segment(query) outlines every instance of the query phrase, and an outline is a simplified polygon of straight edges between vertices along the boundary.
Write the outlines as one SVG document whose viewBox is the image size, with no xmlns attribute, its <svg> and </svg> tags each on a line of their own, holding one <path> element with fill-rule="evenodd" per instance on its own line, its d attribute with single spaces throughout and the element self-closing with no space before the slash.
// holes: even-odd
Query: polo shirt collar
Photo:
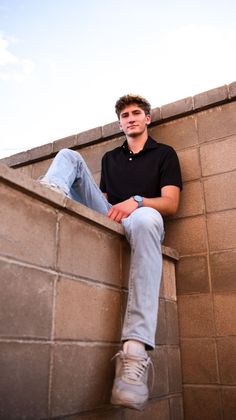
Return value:
<svg viewBox="0 0 236 420">
<path fill-rule="evenodd" d="M 145 144 L 143 149 L 141 150 L 143 151 L 149 149 L 154 149 L 158 147 L 157 141 L 153 140 L 149 135 L 148 138 Z M 129 151 L 128 143 L 126 139 L 121 147 L 125 150 L 128 151 Z"/>
</svg>

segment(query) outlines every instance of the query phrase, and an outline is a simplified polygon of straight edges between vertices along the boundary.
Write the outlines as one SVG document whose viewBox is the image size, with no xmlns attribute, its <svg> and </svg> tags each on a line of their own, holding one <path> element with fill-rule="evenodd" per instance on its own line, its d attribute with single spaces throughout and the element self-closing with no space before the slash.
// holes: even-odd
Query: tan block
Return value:
<svg viewBox="0 0 236 420">
<path fill-rule="evenodd" d="M 214 305 L 215 311 L 216 327 L 217 335 L 219 336 L 236 335 L 236 321 L 235 323 L 236 315 L 236 293 L 232 293 L 230 294 L 214 295 Z"/>
<path fill-rule="evenodd" d="M 150 398 L 159 397 L 169 394 L 169 389 L 168 366 L 168 362 L 167 347 L 165 346 L 156 346 L 155 350 L 150 353 L 152 354 L 150 354 L 154 367 L 155 372 L 157 373 L 154 378 L 154 383 L 152 391 L 150 394 Z M 149 382 L 151 385 L 151 375 L 149 375 Z"/>
<path fill-rule="evenodd" d="M 214 339 L 200 339 L 194 338 L 194 339 L 181 340 L 181 358 L 182 362 L 183 382 L 186 384 L 208 384 L 215 383 L 219 382 L 217 367 L 216 345 Z"/>
<path fill-rule="evenodd" d="M 181 367 L 180 352 L 179 348 L 175 347 L 168 347 L 167 351 L 168 357 L 168 364 L 169 384 L 169 392 L 172 393 L 178 393 L 182 392 L 182 382 Z"/>
<path fill-rule="evenodd" d="M 87 284 L 83 282 L 70 280 L 62 277 L 58 283 L 56 301 L 56 318 L 55 337 L 58 339 L 67 339 L 85 341 L 119 341 L 121 332 L 121 297 L 119 292 L 96 284 Z"/>
<path fill-rule="evenodd" d="M 167 343 L 170 344 L 174 344 L 178 345 L 179 343 L 179 330 L 178 321 L 177 304 L 176 302 L 166 301 L 165 306 L 166 304 L 166 313 L 167 333 Z"/>
<path fill-rule="evenodd" d="M 182 420 L 184 419 L 183 400 L 182 396 L 172 396 L 170 400 L 170 419 L 173 420 Z"/>
<path fill-rule="evenodd" d="M 30 160 L 30 150 L 24 152 L 20 152 L 5 158 L 0 162 L 10 167 L 16 166 L 20 164 L 24 163 Z"/>
<path fill-rule="evenodd" d="M 209 337 L 213 336 L 215 332 L 214 327 L 214 319 L 212 297 L 208 294 L 200 294 L 198 295 L 183 295 L 179 296 L 178 301 L 179 324 L 180 326 L 180 337 Z"/>
<path fill-rule="evenodd" d="M 236 208 L 236 171 L 210 177 L 204 181 L 204 191 L 206 204 L 206 208 L 207 212 L 210 212 Z"/>
<path fill-rule="evenodd" d="M 81 154 L 86 162 L 89 168 L 92 173 L 95 173 L 101 170 L 101 161 L 103 156 L 106 152 L 111 150 L 123 144 L 124 140 L 123 136 L 118 138 L 117 138 L 107 141 L 86 147 L 82 149 L 78 150 Z"/>
<path fill-rule="evenodd" d="M 151 117 L 152 123 L 153 123 L 160 120 L 161 118 L 161 109 L 158 107 L 157 107 L 151 110 Z"/>
<path fill-rule="evenodd" d="M 213 251 L 231 249 L 236 247 L 236 210 L 228 210 L 228 211 L 211 214 L 207 215 L 207 224 L 210 250 Z"/>
<path fill-rule="evenodd" d="M 0 369 L 1 373 L 0 378 L 0 416 L 2 420 L 31 419 L 47 419 L 48 403 L 49 364 L 49 346 L 45 344 L 18 343 L 12 342 L 5 343 L 0 342 Z"/>
<path fill-rule="evenodd" d="M 178 150 L 191 146 L 198 144 L 198 139 L 196 125 L 196 116 L 187 116 L 189 117 L 180 118 L 161 125 L 157 125 L 150 129 L 150 135 L 158 141 L 158 142 L 167 144 L 173 147 Z"/>
<path fill-rule="evenodd" d="M 81 412 L 82 411 L 92 410 L 103 406 L 109 403 L 114 375 L 115 362 L 111 363 L 111 359 L 117 351 L 117 347 L 94 346 L 69 344 L 67 345 L 57 345 L 54 349 L 54 356 L 52 380 L 52 397 L 51 406 L 52 416 L 62 416 Z"/>
<path fill-rule="evenodd" d="M 236 96 L 236 82 L 232 82 L 232 83 L 228 85 L 229 94 L 229 98 L 235 98 Z"/>
<path fill-rule="evenodd" d="M 0 229 L 0 234 L 1 238 L 0 247 L 0 254 L 10 256 L 19 260 L 25 261 L 45 267 L 53 267 L 55 258 L 55 244 L 57 216 L 56 210 L 19 191 L 9 187 L 1 183 L 0 188 L 0 204 L 1 202 L 0 215 L 1 222 Z"/>
<path fill-rule="evenodd" d="M 193 110 L 193 101 L 192 97 L 186 97 L 188 98 L 181 99 L 177 101 L 167 104 L 163 105 L 161 108 L 161 115 L 163 119 L 166 119 L 172 117 L 176 115 L 180 115 L 185 113 L 190 112 Z"/>
<path fill-rule="evenodd" d="M 97 127 L 90 129 L 80 133 L 76 135 L 76 144 L 80 146 L 87 144 L 89 144 L 93 142 L 101 139 L 102 135 L 102 127 Z"/>
<path fill-rule="evenodd" d="M 222 396 L 223 414 L 225 420 L 232 420 L 236 418 L 236 389 L 235 387 L 232 387 L 228 388 L 223 388 L 221 392 Z"/>
<path fill-rule="evenodd" d="M 59 151 L 65 148 L 70 148 L 74 147 L 77 143 L 78 139 L 78 136 L 76 135 L 72 135 L 67 137 L 59 139 L 53 142 L 53 151 L 54 153 Z"/>
<path fill-rule="evenodd" d="M 0 260 L 0 270 L 1 274 L 0 291 L 0 337 L 37 338 L 50 339 L 52 326 L 53 285 L 55 277 L 50 273 L 28 267 L 24 267 L 14 263 L 8 263 Z"/>
<path fill-rule="evenodd" d="M 14 169 L 17 173 L 22 174 L 25 176 L 27 176 L 31 178 L 32 176 L 33 165 L 25 165 L 27 166 L 22 166 L 15 169 Z"/>
<path fill-rule="evenodd" d="M 204 293 L 209 292 L 209 280 L 208 271 L 207 260 L 206 256 L 194 256 L 192 257 L 185 257 L 181 258 L 177 264 L 177 286 L 178 294 L 199 293 Z"/>
<path fill-rule="evenodd" d="M 116 135 L 116 134 L 120 134 L 120 130 L 119 121 L 114 121 L 112 122 L 107 124 L 103 126 L 102 127 L 102 137 L 108 137 Z"/>
<path fill-rule="evenodd" d="M 193 216 L 203 214 L 204 210 L 203 194 L 202 185 L 200 181 L 192 181 L 194 182 L 189 182 L 185 184 L 184 185 L 182 193 L 181 191 L 181 196 L 180 205 L 177 213 L 175 217 L 182 217 Z"/>
<path fill-rule="evenodd" d="M 176 290 L 176 285 L 175 270 L 175 266 L 174 262 L 164 257 L 163 262 L 162 278 L 161 281 L 160 292 L 159 296 L 169 300 L 177 301 Z"/>
<path fill-rule="evenodd" d="M 198 386 L 199 387 L 184 387 L 184 416 L 185 420 L 222 420 L 221 411 L 220 390 L 216 388 L 205 387 L 207 386 L 202 387 Z"/>
<path fill-rule="evenodd" d="M 212 276 L 212 286 L 214 291 L 236 291 L 236 281 L 235 283 L 236 275 L 236 250 L 228 251 L 219 253 L 215 253 L 210 255 L 210 264 Z"/>
<path fill-rule="evenodd" d="M 122 420 L 175 420 L 170 417 L 170 413 L 169 408 L 168 399 L 162 399 L 158 400 L 151 400 L 146 407 L 144 411 L 139 411 L 135 410 L 125 409 L 122 418 Z M 113 420 L 113 418 L 110 418 L 110 420 Z M 183 419 L 179 419 L 177 420 L 181 420 Z"/>
<path fill-rule="evenodd" d="M 101 408 L 94 410 L 91 412 L 84 413 L 67 417 L 67 416 L 62 419 L 64 420 L 115 420 L 123 420 L 124 418 L 124 410 L 121 408 L 116 407 L 115 405 L 113 409 L 111 405 L 111 407 L 107 407 Z"/>
<path fill-rule="evenodd" d="M 199 139 L 200 143 L 217 139 L 225 137 L 236 134 L 236 103 L 232 102 L 221 106 L 211 108 L 203 112 L 197 113 L 197 120 Z"/>
<path fill-rule="evenodd" d="M 58 267 L 62 272 L 76 275 L 76 276 L 88 278 L 112 284 L 120 285 L 120 277 L 121 243 L 119 237 L 97 227 L 82 221 L 81 219 L 72 218 L 64 214 L 60 220 L 58 255 Z"/>
<path fill-rule="evenodd" d="M 204 108 L 205 107 L 210 105 L 214 105 L 223 101 L 227 100 L 228 96 L 227 86 L 225 85 L 220 87 L 212 89 L 208 91 L 198 94 L 193 97 L 194 105 L 194 109 Z"/>
<path fill-rule="evenodd" d="M 235 136 L 216 142 L 212 142 L 209 144 L 202 145 L 200 149 L 200 155 L 202 170 L 202 175 L 207 176 L 227 172 L 234 171 L 236 168 L 236 136 Z"/>
<path fill-rule="evenodd" d="M 236 352 L 236 337 L 229 337 L 227 338 L 221 338 L 217 340 L 219 367 L 221 383 L 227 385 L 236 385 L 236 356 L 235 358 Z"/>
<path fill-rule="evenodd" d="M 166 317 L 165 304 L 165 300 L 163 299 L 159 299 L 158 319 L 157 324 L 156 334 L 155 341 L 156 344 L 166 344 L 167 342 L 167 328 Z"/>
<path fill-rule="evenodd" d="M 206 251 L 206 242 L 205 221 L 203 216 L 198 216 L 198 217 L 176 220 L 172 221 L 170 220 L 166 222 L 166 232 L 164 244 L 178 250 L 181 256 L 184 255 L 188 255 L 192 253 L 200 253 Z"/>
<path fill-rule="evenodd" d="M 95 181 L 98 186 L 100 185 L 101 173 L 100 171 L 98 172 L 94 174 L 93 173 L 93 177 Z"/>
<path fill-rule="evenodd" d="M 121 243 L 122 249 L 122 286 L 128 289 L 129 274 L 130 268 L 130 246 L 128 242 L 129 241 L 122 241 L 122 245 Z"/>
<path fill-rule="evenodd" d="M 53 160 L 54 159 L 47 159 L 42 161 L 36 162 L 34 163 L 32 169 L 32 178 L 36 180 L 40 177 L 45 175 L 51 164 Z"/>
<path fill-rule="evenodd" d="M 29 160 L 31 161 L 38 160 L 45 157 L 46 156 L 51 156 L 53 152 L 53 145 L 52 143 L 48 143 L 41 146 L 35 147 L 34 148 L 29 150 Z"/>
<path fill-rule="evenodd" d="M 127 306 L 128 296 L 128 291 L 124 290 L 126 291 L 121 291 L 122 295 L 121 306 L 121 324 L 123 325 L 125 314 Z"/>
<path fill-rule="evenodd" d="M 199 149 L 197 148 L 189 148 L 179 151 L 178 154 L 179 161 L 180 163 L 181 171 L 183 182 L 190 181 L 201 178 L 201 171 L 199 153 Z"/>
</svg>

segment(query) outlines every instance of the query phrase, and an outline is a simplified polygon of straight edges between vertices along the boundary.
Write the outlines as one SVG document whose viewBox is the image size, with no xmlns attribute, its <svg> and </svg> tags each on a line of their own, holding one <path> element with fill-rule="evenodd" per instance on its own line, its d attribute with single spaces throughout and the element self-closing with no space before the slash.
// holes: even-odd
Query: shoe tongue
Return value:
<svg viewBox="0 0 236 420">
<path fill-rule="evenodd" d="M 139 346 L 134 343 L 127 343 L 125 347 L 124 345 L 124 353 L 129 354 L 135 356 L 147 357 L 147 355 L 146 351 Z"/>
</svg>

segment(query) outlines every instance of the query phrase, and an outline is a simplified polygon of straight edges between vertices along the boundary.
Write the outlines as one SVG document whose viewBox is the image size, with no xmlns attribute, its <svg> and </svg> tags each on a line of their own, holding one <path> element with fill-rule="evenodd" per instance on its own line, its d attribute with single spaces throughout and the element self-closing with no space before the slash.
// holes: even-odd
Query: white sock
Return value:
<svg viewBox="0 0 236 420">
<path fill-rule="evenodd" d="M 129 340 L 124 343 L 123 348 L 124 353 L 128 353 L 132 355 L 146 355 L 145 344 L 139 341 L 133 340 Z"/>
</svg>

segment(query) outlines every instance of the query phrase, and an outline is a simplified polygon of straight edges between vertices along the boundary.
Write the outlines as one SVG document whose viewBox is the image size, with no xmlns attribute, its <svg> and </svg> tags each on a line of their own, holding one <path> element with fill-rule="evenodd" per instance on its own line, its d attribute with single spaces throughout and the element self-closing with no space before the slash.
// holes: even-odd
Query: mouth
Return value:
<svg viewBox="0 0 236 420">
<path fill-rule="evenodd" d="M 138 127 L 137 125 L 131 125 L 126 128 L 131 129 Z"/>
</svg>

